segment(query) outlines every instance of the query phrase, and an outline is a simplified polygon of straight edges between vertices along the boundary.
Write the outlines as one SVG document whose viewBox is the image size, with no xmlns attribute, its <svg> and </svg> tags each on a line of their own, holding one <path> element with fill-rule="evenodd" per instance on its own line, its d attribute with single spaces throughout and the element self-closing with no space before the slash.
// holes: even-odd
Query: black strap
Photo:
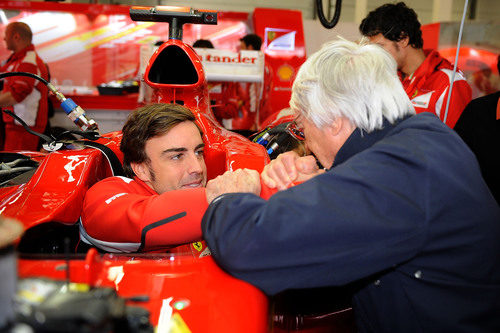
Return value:
<svg viewBox="0 0 500 333">
<path fill-rule="evenodd" d="M 136 252 L 142 252 L 145 247 L 146 237 L 147 232 L 157 227 L 159 227 L 168 223 L 179 219 L 187 215 L 186 211 L 179 213 L 161 220 L 150 224 L 144 227 L 141 233 L 141 243 L 139 248 Z"/>
<path fill-rule="evenodd" d="M 82 140 L 74 142 L 84 145 L 86 147 L 94 148 L 102 152 L 107 159 L 110 165 L 112 172 L 114 176 L 125 176 L 124 170 L 121 162 L 113 151 L 113 150 L 106 146 L 102 144 L 95 142 Z"/>
</svg>

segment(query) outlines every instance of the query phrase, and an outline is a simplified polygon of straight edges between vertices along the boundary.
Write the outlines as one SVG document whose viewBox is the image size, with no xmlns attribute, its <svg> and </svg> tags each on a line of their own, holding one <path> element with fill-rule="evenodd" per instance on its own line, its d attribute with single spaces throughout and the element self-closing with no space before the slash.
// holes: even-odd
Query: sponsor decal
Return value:
<svg viewBox="0 0 500 333">
<path fill-rule="evenodd" d="M 213 54 L 205 54 L 203 60 L 204 62 L 217 63 L 228 63 L 249 64 L 255 64 L 258 58 L 257 56 L 253 57 L 249 56 L 243 56 L 243 58 L 241 53 L 237 53 L 237 56 L 233 57 L 229 56 L 211 55 Z"/>
<path fill-rule="evenodd" d="M 295 48 L 295 39 L 296 31 L 291 30 L 287 29 L 269 28 L 265 28 L 265 39 L 264 43 L 268 50 L 278 50 L 293 51 Z"/>
<path fill-rule="evenodd" d="M 263 81 L 264 65 L 264 54 L 259 51 L 242 50 L 241 52 L 235 52 L 224 50 L 196 48 L 196 51 L 200 57 L 204 68 L 206 77 L 208 81 L 218 81 L 261 82 Z"/>
<path fill-rule="evenodd" d="M 281 81 L 287 81 L 285 82 L 291 81 L 293 77 L 295 72 L 293 67 L 287 64 L 284 64 L 278 68 L 277 73 L 278 76 Z"/>
<path fill-rule="evenodd" d="M 191 331 L 187 325 L 182 318 L 180 314 L 176 312 L 172 315 L 170 323 L 170 328 L 168 332 L 173 333 L 191 333 Z"/>
<path fill-rule="evenodd" d="M 290 87 L 273 87 L 273 91 L 290 91 L 293 89 Z"/>
<path fill-rule="evenodd" d="M 196 242 L 192 243 L 193 247 L 199 252 L 202 251 L 203 247 L 203 246 L 202 242 Z"/>
<path fill-rule="evenodd" d="M 431 92 L 414 97 L 411 101 L 414 107 L 423 108 L 428 108 L 429 106 L 430 101 L 431 97 L 434 92 L 435 91 L 431 91 Z"/>
</svg>

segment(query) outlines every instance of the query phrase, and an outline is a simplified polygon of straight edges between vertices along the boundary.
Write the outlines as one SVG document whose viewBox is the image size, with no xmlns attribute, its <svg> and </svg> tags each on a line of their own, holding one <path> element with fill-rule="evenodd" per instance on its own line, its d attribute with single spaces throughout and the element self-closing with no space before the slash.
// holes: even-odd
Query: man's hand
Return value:
<svg viewBox="0 0 500 333">
<path fill-rule="evenodd" d="M 281 154 L 267 165 L 265 167 L 261 175 L 262 180 L 269 188 L 276 188 L 279 190 L 283 190 L 289 187 L 294 182 L 302 182 L 312 178 L 324 172 L 324 170 L 319 170 L 314 156 L 310 155 L 301 157 L 294 151 L 291 151 Z"/>
<path fill-rule="evenodd" d="M 247 169 L 239 169 L 234 171 L 227 171 L 222 175 L 208 182 L 206 188 L 206 192 L 207 200 L 209 204 L 218 196 L 222 194 L 228 193 L 247 192 L 259 195 L 261 190 L 260 177 L 258 171 Z"/>
<path fill-rule="evenodd" d="M 8 92 L 6 92 L 0 93 L 0 107 L 6 107 L 11 106 L 17 104 L 17 102 L 12 95 L 10 91 Z"/>
</svg>

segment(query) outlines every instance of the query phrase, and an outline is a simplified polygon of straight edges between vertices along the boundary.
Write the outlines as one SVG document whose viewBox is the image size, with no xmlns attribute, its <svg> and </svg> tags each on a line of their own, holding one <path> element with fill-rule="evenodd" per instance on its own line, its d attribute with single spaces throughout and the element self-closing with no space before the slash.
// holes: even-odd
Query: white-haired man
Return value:
<svg viewBox="0 0 500 333">
<path fill-rule="evenodd" d="M 305 135 L 306 144 L 327 170 L 319 171 L 313 157 L 299 157 L 291 152 L 282 155 L 268 165 L 261 176 L 265 184 L 283 189 L 293 181 L 309 179 L 299 185 L 279 192 L 266 201 L 255 195 L 260 191 L 259 175 L 249 170 L 229 172 L 209 182 L 206 191 L 210 205 L 202 221 L 203 234 L 217 262 L 230 273 L 257 286 L 270 295 L 287 289 L 338 286 L 356 282 L 359 286 L 353 297 L 353 306 L 359 332 L 499 332 L 500 325 L 500 210 L 483 180 L 475 157 L 460 138 L 434 115 L 429 113 L 414 115 L 414 110 L 396 75 L 396 64 L 390 54 L 375 45 L 360 45 L 346 41 L 336 41 L 326 45 L 303 64 L 294 82 L 290 104 Z"/>
</svg>

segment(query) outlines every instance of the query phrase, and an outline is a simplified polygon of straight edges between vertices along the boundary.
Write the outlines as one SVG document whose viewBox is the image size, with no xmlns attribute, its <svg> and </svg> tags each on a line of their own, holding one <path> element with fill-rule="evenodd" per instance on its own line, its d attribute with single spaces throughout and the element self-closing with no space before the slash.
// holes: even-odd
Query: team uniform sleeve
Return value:
<svg viewBox="0 0 500 333">
<path fill-rule="evenodd" d="M 15 100 L 19 103 L 23 101 L 33 90 L 35 85 L 35 79 L 30 77 L 22 76 L 12 76 L 14 77 L 9 77 L 6 81 L 4 89 L 5 92 L 10 92 Z M 33 64 L 22 62 L 18 67 L 16 71 L 21 72 L 26 72 L 34 74 L 38 74 L 37 66 Z"/>
<path fill-rule="evenodd" d="M 450 105 L 446 119 L 445 124 L 453 129 L 460 116 L 467 105 L 471 101 L 472 95 L 472 91 L 469 85 L 463 76 L 457 71 L 452 89 L 453 89 L 450 101 Z M 438 92 L 434 100 L 434 105 L 429 108 L 429 111 L 436 113 L 443 122 L 445 118 L 446 108 L 450 86 L 451 78 L 448 77 L 452 74 L 442 74 L 441 88 L 435 90 Z"/>
<path fill-rule="evenodd" d="M 276 194 L 267 201 L 252 194 L 228 194 L 220 196 L 212 202 L 204 216 L 202 224 L 203 234 L 216 261 L 226 270 L 235 276 L 254 284 L 268 294 L 274 294 L 287 289 L 343 285 L 385 270 L 413 257 L 422 246 L 426 238 L 427 223 L 423 207 L 427 204 L 422 198 L 427 187 L 423 176 L 418 182 L 412 175 L 425 173 L 425 166 L 415 161 L 415 156 L 400 156 L 411 153 L 403 151 L 393 158 L 391 151 L 405 150 L 395 142 L 393 147 L 378 152 L 362 153 L 353 157 L 349 161 L 302 184 Z"/>
<path fill-rule="evenodd" d="M 138 244 L 137 251 L 148 251 L 168 248 L 177 245 L 196 241 L 201 239 L 201 219 L 208 205 L 206 199 L 205 188 L 170 191 L 160 195 L 138 194 L 130 190 L 130 185 L 117 177 L 99 182 L 90 189 L 86 195 L 81 220 L 87 234 L 95 239 L 114 244 L 118 249 L 120 244 Z"/>
</svg>

